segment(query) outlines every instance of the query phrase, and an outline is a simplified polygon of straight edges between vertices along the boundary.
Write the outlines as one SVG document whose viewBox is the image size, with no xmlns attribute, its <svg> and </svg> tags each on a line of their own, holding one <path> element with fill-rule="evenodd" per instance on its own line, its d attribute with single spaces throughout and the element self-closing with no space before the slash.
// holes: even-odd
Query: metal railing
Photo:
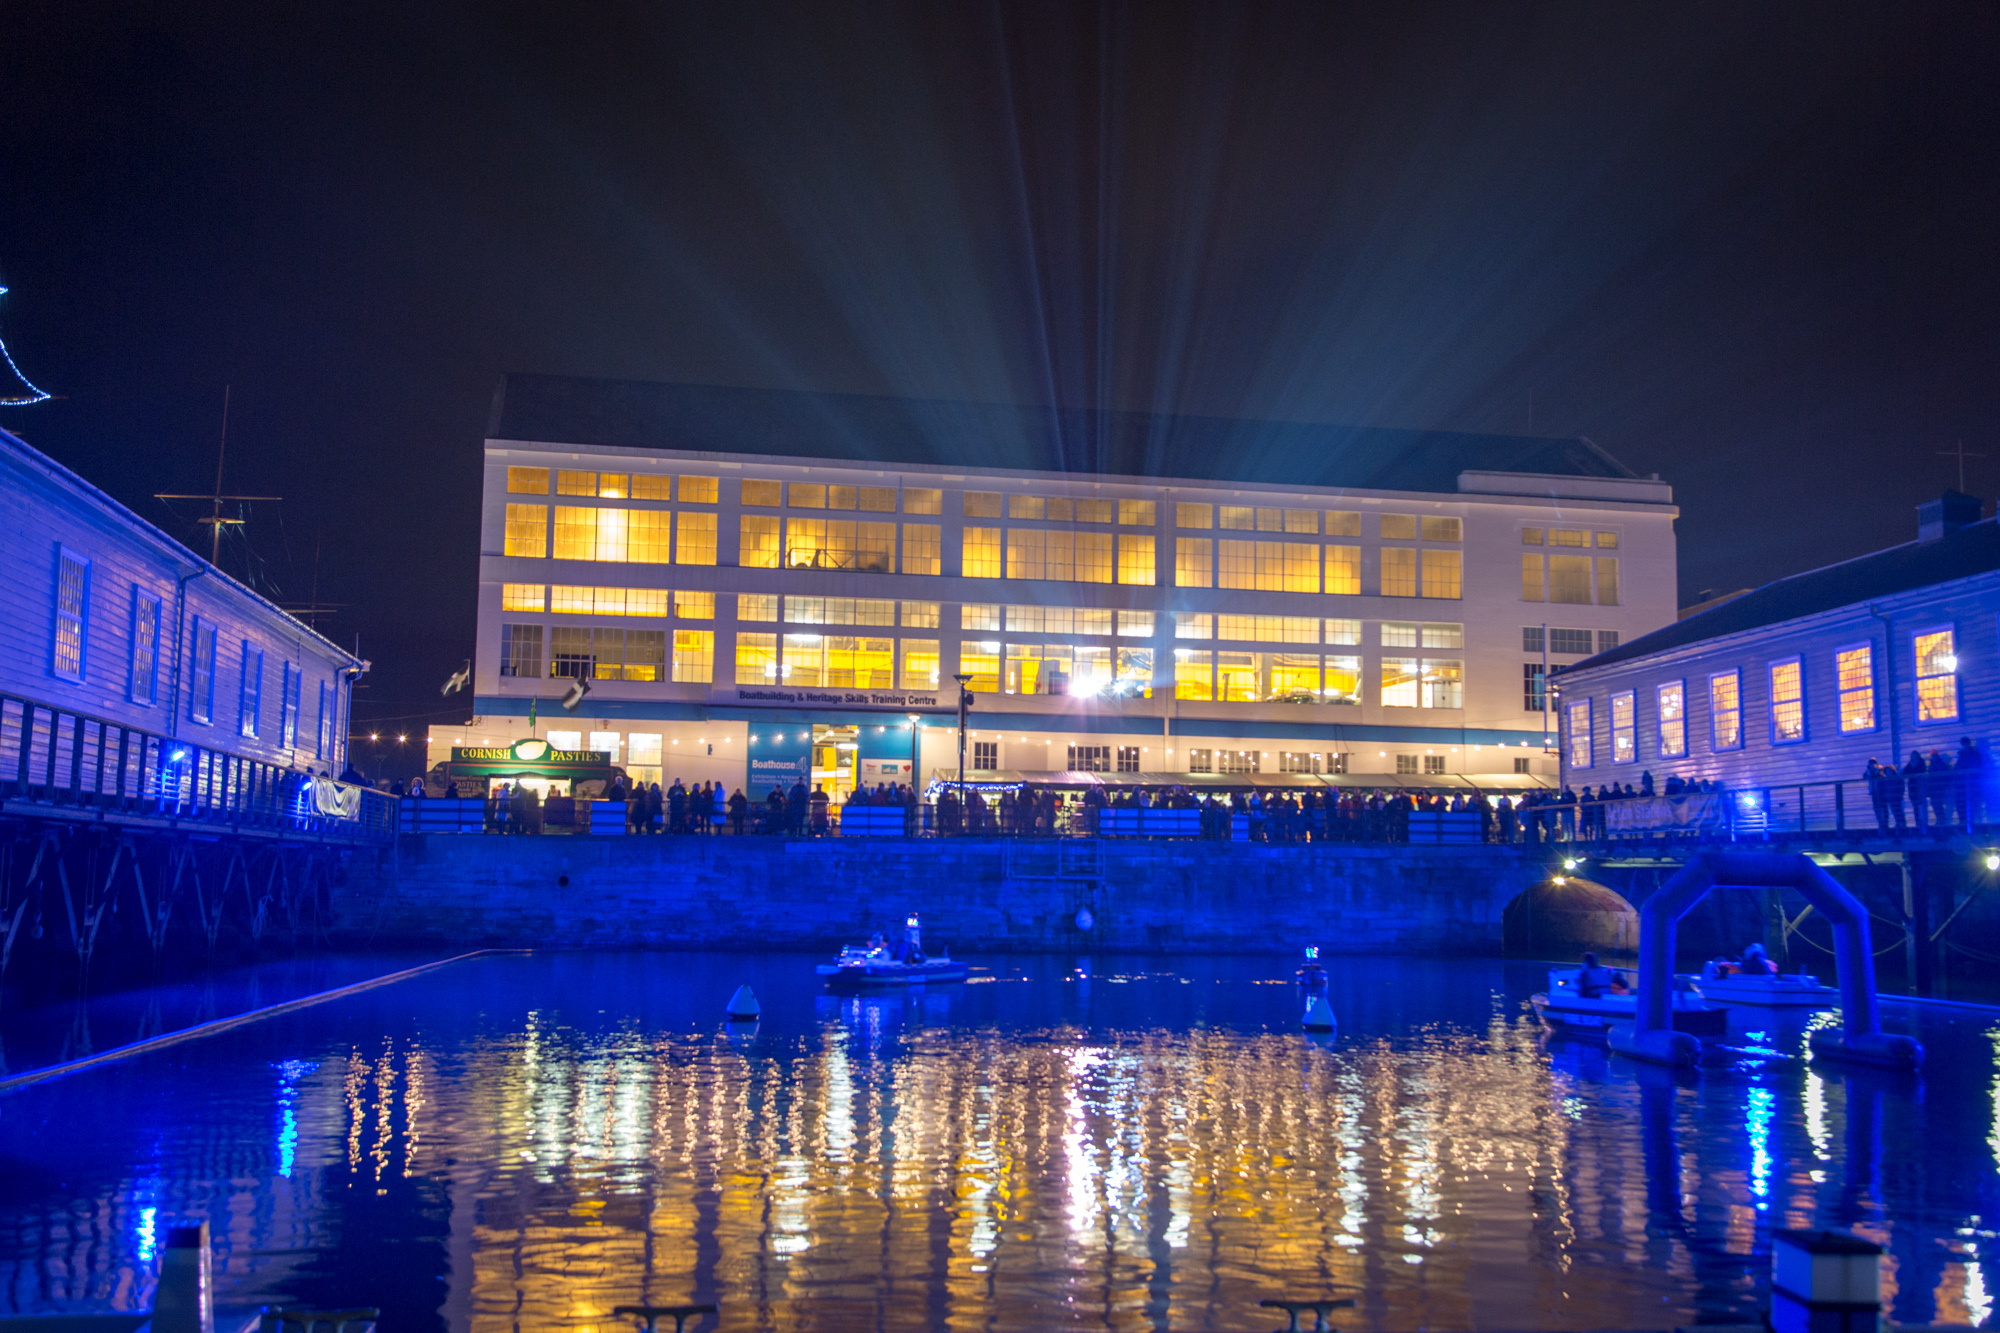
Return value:
<svg viewBox="0 0 2000 1333">
<path fill-rule="evenodd" d="M 1861 779 L 1739 787 L 1721 791 L 1600 799 L 1524 807 L 1520 819 L 1530 841 L 1621 842 L 1763 842 L 1821 838 L 1837 840 L 1933 840 L 1994 831 L 2000 811 L 2000 794 L 1985 770 L 1970 774 L 1948 773 L 1911 782 L 1874 783 Z"/>
<path fill-rule="evenodd" d="M 315 777 L 284 766 L 14 695 L 0 694 L 0 806 L 26 805 L 74 817 L 199 823 L 246 831 L 382 842 L 392 838 L 398 822 L 396 797 Z"/>
</svg>

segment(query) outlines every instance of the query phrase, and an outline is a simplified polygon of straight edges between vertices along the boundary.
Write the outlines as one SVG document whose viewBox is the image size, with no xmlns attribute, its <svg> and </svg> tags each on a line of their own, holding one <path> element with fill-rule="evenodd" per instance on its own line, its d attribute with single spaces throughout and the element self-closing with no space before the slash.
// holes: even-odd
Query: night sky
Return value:
<svg viewBox="0 0 2000 1333">
<path fill-rule="evenodd" d="M 1583 435 L 1677 487 L 1683 603 L 1909 539 L 1917 503 L 1955 481 L 1960 439 L 1973 493 L 2000 492 L 2000 6 L 1898 4 L 994 5 L 232 5 L 13 0 L 0 55 L 0 335 L 24 373 L 58 399 L 0 411 L 0 422 L 204 550 L 188 506 L 150 497 L 212 486 L 224 385 L 232 385 L 226 490 L 269 495 L 223 563 L 281 601 L 339 603 L 321 628 L 376 662 L 356 721 L 395 727 L 464 716 L 435 691 L 472 649 L 480 443 L 498 375 L 521 371 L 1470 430 Z"/>
</svg>

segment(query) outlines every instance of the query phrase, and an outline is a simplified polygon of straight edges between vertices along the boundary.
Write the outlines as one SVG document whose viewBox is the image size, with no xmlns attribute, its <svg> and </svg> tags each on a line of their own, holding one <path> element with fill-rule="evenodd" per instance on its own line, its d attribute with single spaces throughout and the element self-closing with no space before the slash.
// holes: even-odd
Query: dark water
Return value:
<svg viewBox="0 0 2000 1333">
<path fill-rule="evenodd" d="M 275 1301 L 384 1305 L 385 1331 L 605 1329 L 615 1303 L 719 1300 L 724 1328 L 1274 1328 L 1258 1297 L 1352 1288 L 1351 1328 L 1651 1328 L 1756 1317 L 1773 1226 L 1856 1226 L 1890 1245 L 1894 1317 L 1903 1322 L 1990 1322 L 2000 1201 L 2000 1015 L 1889 1008 L 1889 1025 L 1918 1034 L 1933 1058 L 1923 1077 L 1846 1074 L 1786 1062 L 1675 1078 L 1576 1045 L 1548 1043 L 1520 1007 L 1539 974 L 1524 964 L 1340 960 L 1331 994 L 1343 1028 L 1325 1047 L 1297 1033 L 1289 959 L 1094 959 L 1087 980 L 1053 957 L 1000 964 L 994 979 L 928 994 L 839 1001 L 820 994 L 805 958 L 660 955 L 492 957 L 0 1099 L 0 1311 L 145 1306 L 165 1225 L 205 1216 L 216 1235 L 219 1300 L 240 1307 Z M 767 1015 L 753 1037 L 723 1035 L 721 1003 L 741 981 L 755 985 Z M 1800 1050 L 1802 1024 L 1752 1020 L 1773 1049 Z"/>
</svg>

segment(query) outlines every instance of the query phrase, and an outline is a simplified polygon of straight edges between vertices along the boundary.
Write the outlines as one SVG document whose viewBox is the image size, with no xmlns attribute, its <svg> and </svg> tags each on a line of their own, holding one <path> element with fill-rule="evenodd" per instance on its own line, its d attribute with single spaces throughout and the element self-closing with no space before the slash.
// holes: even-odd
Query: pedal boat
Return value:
<svg viewBox="0 0 2000 1333">
<path fill-rule="evenodd" d="M 1637 1009 L 1636 991 L 1607 992 L 1595 997 L 1584 997 L 1577 989 L 1578 968 L 1556 968 L 1548 973 L 1548 990 L 1531 996 L 1531 1002 L 1543 1024 L 1553 1032 L 1565 1035 L 1599 1037 L 1607 1035 L 1613 1024 L 1634 1022 Z M 1727 1030 L 1727 1009 L 1710 1005 L 1692 975 L 1677 974 L 1672 995 L 1672 1027 L 1695 1036 L 1722 1036 Z"/>
<path fill-rule="evenodd" d="M 1839 1007 L 1840 997 L 1838 990 L 1820 983 L 1811 973 L 1751 975 L 1743 973 L 1735 963 L 1725 960 L 1711 960 L 1704 967 L 1699 984 L 1703 995 L 1733 1004 L 1804 1010 L 1831 1010 Z"/>
</svg>

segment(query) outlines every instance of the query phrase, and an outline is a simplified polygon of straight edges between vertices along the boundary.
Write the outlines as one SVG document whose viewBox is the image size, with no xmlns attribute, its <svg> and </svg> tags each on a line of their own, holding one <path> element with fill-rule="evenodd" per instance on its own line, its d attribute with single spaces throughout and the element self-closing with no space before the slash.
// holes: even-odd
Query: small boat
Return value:
<svg viewBox="0 0 2000 1333">
<path fill-rule="evenodd" d="M 879 933 L 865 946 L 845 946 L 834 963 L 817 965 L 816 971 L 830 989 L 853 990 L 874 989 L 917 984 L 958 982 L 966 980 L 970 965 L 950 959 L 947 951 L 930 958 L 922 948 L 920 920 L 914 912 L 906 920 L 903 941 L 892 947 Z"/>
<path fill-rule="evenodd" d="M 1569 1035 L 1606 1036 L 1613 1024 L 1634 1022 L 1637 1008 L 1636 992 L 1608 992 L 1588 998 L 1577 991 L 1578 968 L 1551 968 L 1546 992 L 1533 995 L 1530 1000 L 1542 1022 L 1553 1031 Z M 1710 1006 L 1691 975 L 1676 974 L 1672 1002 L 1672 1026 L 1677 1030 L 1699 1036 L 1716 1036 L 1726 1033 L 1727 1009 Z"/>
<path fill-rule="evenodd" d="M 1699 984 L 1704 995 L 1738 1004 L 1766 1007 L 1811 1010 L 1829 1010 L 1839 1008 L 1840 996 L 1837 990 L 1822 984 L 1810 973 L 1753 975 L 1745 973 L 1738 964 L 1730 960 L 1710 960 L 1704 967 Z"/>
</svg>

